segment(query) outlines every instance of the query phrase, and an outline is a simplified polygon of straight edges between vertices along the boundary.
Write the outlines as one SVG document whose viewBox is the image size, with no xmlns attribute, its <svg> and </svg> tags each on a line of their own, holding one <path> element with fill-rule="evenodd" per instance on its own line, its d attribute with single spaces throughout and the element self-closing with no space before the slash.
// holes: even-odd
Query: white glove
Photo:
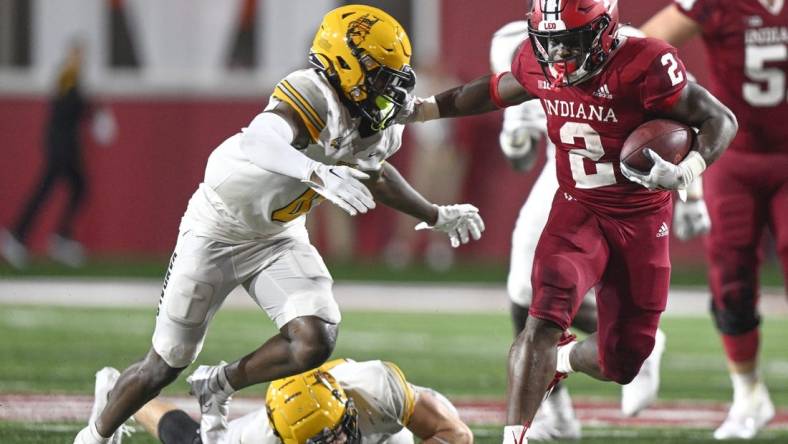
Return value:
<svg viewBox="0 0 788 444">
<path fill-rule="evenodd" d="M 423 122 L 440 118 L 439 110 L 434 96 L 423 98 L 413 96 L 408 94 L 405 105 L 400 110 L 394 118 L 394 123 L 399 124 L 404 124 L 418 122 Z"/>
<path fill-rule="evenodd" d="M 527 156 L 533 151 L 534 145 L 529 128 L 520 126 L 510 129 L 504 128 L 499 135 L 499 142 L 502 150 L 508 159 L 518 159 Z"/>
<path fill-rule="evenodd" d="M 376 207 L 371 193 L 359 179 L 369 179 L 369 175 L 356 169 L 345 166 L 330 166 L 316 162 L 308 180 L 303 181 L 325 198 L 341 208 L 352 216 L 358 213 L 365 213 L 369 210 Z M 315 176 L 320 181 L 315 181 Z"/>
<path fill-rule="evenodd" d="M 687 156 L 680 164 L 676 165 L 664 160 L 657 153 L 647 147 L 643 152 L 653 161 L 653 165 L 648 173 L 642 173 L 628 167 L 622 162 L 620 166 L 622 174 L 630 180 L 652 190 L 656 189 L 669 190 L 682 190 L 706 169 L 706 163 L 697 151 L 691 151 Z"/>
<path fill-rule="evenodd" d="M 435 225 L 430 226 L 425 222 L 419 223 L 415 228 L 416 230 L 431 229 L 447 233 L 450 239 L 451 246 L 456 248 L 461 244 L 465 244 L 469 242 L 471 237 L 475 240 L 480 239 L 482 233 L 485 229 L 484 223 L 478 212 L 478 208 L 469 204 L 458 204 L 456 205 L 436 206 L 438 213 L 438 217 Z"/>
<path fill-rule="evenodd" d="M 709 233 L 711 227 L 711 223 L 706 205 L 703 199 L 698 199 L 685 202 L 677 201 L 674 208 L 674 213 L 673 230 L 676 237 L 683 241 L 688 240 L 700 235 Z"/>
</svg>

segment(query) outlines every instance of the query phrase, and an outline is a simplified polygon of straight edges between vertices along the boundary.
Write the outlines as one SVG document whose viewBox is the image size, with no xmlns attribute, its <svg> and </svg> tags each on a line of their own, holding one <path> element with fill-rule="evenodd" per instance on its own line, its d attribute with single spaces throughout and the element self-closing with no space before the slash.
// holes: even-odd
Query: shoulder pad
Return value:
<svg viewBox="0 0 788 444">
<path fill-rule="evenodd" d="M 307 70 L 300 70 L 289 74 L 276 85 L 271 97 L 288 104 L 296 111 L 303 121 L 313 141 L 317 141 L 326 124 L 328 111 L 327 99 L 325 95 Z"/>
</svg>

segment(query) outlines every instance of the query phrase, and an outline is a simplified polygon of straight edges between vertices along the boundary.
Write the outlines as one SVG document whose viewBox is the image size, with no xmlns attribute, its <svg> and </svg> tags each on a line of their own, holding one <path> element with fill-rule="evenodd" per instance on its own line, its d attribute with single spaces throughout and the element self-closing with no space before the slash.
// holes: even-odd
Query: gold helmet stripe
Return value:
<svg viewBox="0 0 788 444">
<path fill-rule="evenodd" d="M 388 367 L 397 378 L 405 395 L 405 405 L 400 419 L 404 427 L 408 425 L 412 416 L 415 406 L 415 393 L 410 383 L 406 379 L 404 374 L 398 366 L 392 362 L 384 361 L 383 363 Z"/>
<path fill-rule="evenodd" d="M 313 141 L 318 141 L 320 132 L 325 128 L 325 123 L 311 105 L 287 81 L 283 80 L 276 87 L 273 94 L 274 97 L 287 103 L 296 110 L 301 117 L 307 128 Z"/>
</svg>

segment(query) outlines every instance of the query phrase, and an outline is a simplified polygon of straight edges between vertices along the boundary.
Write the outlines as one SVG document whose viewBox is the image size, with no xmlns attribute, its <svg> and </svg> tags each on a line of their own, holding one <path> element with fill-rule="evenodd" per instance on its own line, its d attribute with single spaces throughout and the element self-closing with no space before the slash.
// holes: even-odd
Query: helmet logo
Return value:
<svg viewBox="0 0 788 444">
<path fill-rule="evenodd" d="M 368 13 L 351 22 L 348 27 L 347 36 L 348 40 L 351 44 L 351 46 L 359 46 L 370 32 L 372 26 L 377 23 L 380 19 L 374 18 L 370 18 Z"/>
</svg>

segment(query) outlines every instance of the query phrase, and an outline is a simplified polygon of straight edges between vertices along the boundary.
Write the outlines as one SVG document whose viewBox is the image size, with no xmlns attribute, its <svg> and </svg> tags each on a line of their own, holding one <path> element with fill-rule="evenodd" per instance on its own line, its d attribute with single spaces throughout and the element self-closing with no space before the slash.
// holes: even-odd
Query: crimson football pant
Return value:
<svg viewBox="0 0 788 444">
<path fill-rule="evenodd" d="M 598 322 L 598 359 L 603 375 L 620 384 L 627 384 L 636 376 L 642 364 L 652 351 L 660 316 L 666 306 L 670 276 L 669 243 L 669 229 L 672 213 L 670 201 L 652 210 L 614 218 L 596 213 L 561 190 L 555 194 L 550 215 L 537 247 L 533 266 L 532 283 L 534 293 L 529 315 L 553 322 L 563 329 L 568 328 L 589 288 L 596 287 Z"/>
<path fill-rule="evenodd" d="M 712 224 L 706 245 L 706 249 L 709 266 L 709 279 L 712 295 L 711 311 L 717 328 L 721 334 L 723 345 L 729 360 L 735 362 L 745 362 L 755 359 L 758 351 L 760 317 L 757 310 L 759 291 L 758 269 L 762 259 L 759 247 L 764 228 L 768 226 L 774 236 L 783 268 L 783 275 L 788 277 L 788 155 L 748 153 L 728 151 L 704 174 L 705 196 Z"/>
</svg>

